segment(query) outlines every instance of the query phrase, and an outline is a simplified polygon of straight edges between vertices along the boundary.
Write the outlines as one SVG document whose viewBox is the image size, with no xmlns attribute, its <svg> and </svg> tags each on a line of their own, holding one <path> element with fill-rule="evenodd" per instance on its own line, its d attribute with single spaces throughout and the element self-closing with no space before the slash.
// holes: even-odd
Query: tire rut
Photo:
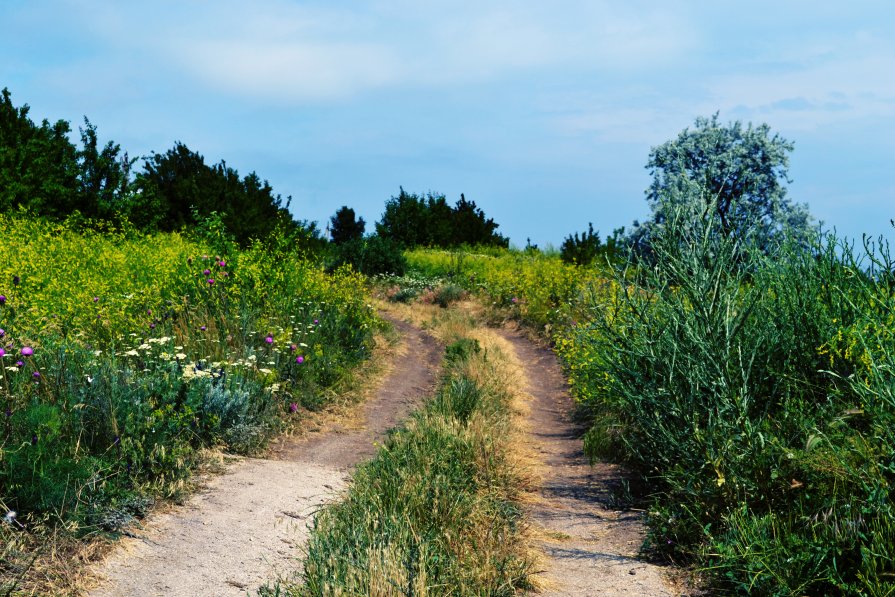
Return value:
<svg viewBox="0 0 895 597">
<path fill-rule="evenodd" d="M 537 346 L 517 332 L 502 329 L 502 334 L 512 345 L 526 372 L 527 391 L 531 396 L 530 411 L 527 416 L 527 444 L 545 469 L 533 500 L 525 507 L 546 558 L 540 595 L 603 596 L 632 595 L 669 596 L 677 594 L 663 568 L 639 559 L 638 552 L 644 537 L 644 527 L 639 513 L 609 508 L 612 486 L 625 478 L 624 472 L 617 466 L 606 463 L 591 464 L 583 452 L 581 437 L 585 429 L 572 419 L 574 404 L 557 358 L 552 351 Z"/>
</svg>

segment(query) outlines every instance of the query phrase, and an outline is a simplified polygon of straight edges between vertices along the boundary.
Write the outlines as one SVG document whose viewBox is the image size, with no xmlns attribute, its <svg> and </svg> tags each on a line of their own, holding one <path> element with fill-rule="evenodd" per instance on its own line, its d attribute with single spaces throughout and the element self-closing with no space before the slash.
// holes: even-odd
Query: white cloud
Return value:
<svg viewBox="0 0 895 597">
<path fill-rule="evenodd" d="M 549 4 L 513 2 L 362 3 L 348 10 L 327 4 L 301 4 L 280 0 L 260 0 L 249 5 L 232 0 L 204 4 L 161 3 L 151 15 L 137 15 L 134 5 L 119 4 L 113 11 L 97 6 L 83 18 L 116 49 L 140 52 L 144 64 L 161 59 L 167 68 L 176 68 L 218 91 L 279 102 L 315 101 L 345 98 L 385 87 L 438 87 L 505 79 L 520 74 L 534 75 L 559 71 L 614 72 L 654 67 L 679 57 L 691 45 L 695 35 L 676 11 L 608 2 L 563 1 Z"/>
<path fill-rule="evenodd" d="M 279 102 L 297 100 L 324 100 L 349 96 L 363 90 L 374 89 L 395 81 L 399 75 L 399 66 L 388 50 L 375 44 L 303 42 L 267 42 L 260 40 L 241 40 L 233 42 L 215 41 L 194 42 L 187 50 L 189 57 L 186 65 L 195 75 L 213 86 L 237 95 L 275 99 Z"/>
</svg>

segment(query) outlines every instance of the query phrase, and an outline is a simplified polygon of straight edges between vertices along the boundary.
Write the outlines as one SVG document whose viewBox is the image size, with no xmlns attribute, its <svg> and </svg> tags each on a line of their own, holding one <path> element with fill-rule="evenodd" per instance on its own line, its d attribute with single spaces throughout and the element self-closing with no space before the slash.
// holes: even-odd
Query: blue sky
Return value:
<svg viewBox="0 0 895 597">
<path fill-rule="evenodd" d="M 378 2 L 255 0 L 120 2 L 44 0 L 3 0 L 0 11 L 0 87 L 8 86 L 16 104 L 29 103 L 34 118 L 67 119 L 76 127 L 86 114 L 97 127 L 102 140 L 114 139 L 133 156 L 166 151 L 178 139 L 213 163 L 222 159 L 245 175 L 253 169 L 291 202 L 298 218 L 325 221 L 342 205 L 352 206 L 372 225 L 400 186 L 411 192 L 437 191 L 455 201 L 462 191 L 494 218 L 515 243 L 559 244 L 569 232 L 585 229 L 588 221 L 604 233 L 647 215 L 645 165 L 650 148 L 672 138 L 698 116 L 719 112 L 723 121 L 765 122 L 795 145 L 790 170 L 789 198 L 808 203 L 813 215 L 850 236 L 885 234 L 895 240 L 889 221 L 895 214 L 895 5 L 889 2 L 735 2 L 473 1 Z"/>
</svg>

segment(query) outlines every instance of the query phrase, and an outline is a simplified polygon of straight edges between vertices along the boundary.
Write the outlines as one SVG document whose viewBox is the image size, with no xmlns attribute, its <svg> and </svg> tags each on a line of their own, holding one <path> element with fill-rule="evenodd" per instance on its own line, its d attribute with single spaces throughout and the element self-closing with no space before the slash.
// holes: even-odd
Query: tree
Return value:
<svg viewBox="0 0 895 597">
<path fill-rule="evenodd" d="M 365 222 L 363 218 L 357 218 L 354 210 L 346 206 L 342 206 L 330 220 L 330 233 L 333 243 L 340 244 L 350 240 L 362 238 L 365 230 Z"/>
<path fill-rule="evenodd" d="M 13 105 L 9 90 L 4 88 L 0 94 L 0 211 L 8 211 L 21 208 L 29 209 L 37 215 L 61 218 L 82 207 L 78 181 L 77 149 L 67 137 L 71 131 L 68 122 L 61 120 L 52 125 L 45 119 L 40 126 L 34 124 L 28 116 L 30 108 L 27 104 L 19 108 Z"/>
<path fill-rule="evenodd" d="M 176 230 L 197 224 L 195 214 L 202 216 L 216 212 L 220 214 L 228 232 L 243 246 L 253 239 L 261 239 L 284 221 L 295 223 L 288 211 L 291 198 L 286 199 L 285 204 L 280 196 L 273 193 L 272 187 L 253 172 L 241 179 L 236 170 L 228 166 L 225 161 L 210 166 L 205 163 L 204 157 L 180 142 L 163 154 L 154 154 L 145 161 L 143 171 L 137 175 L 135 183 L 138 192 L 134 199 L 131 216 L 139 226 L 164 230 Z"/>
<path fill-rule="evenodd" d="M 84 117 L 84 127 L 80 129 L 82 147 L 78 152 L 80 192 L 84 197 L 83 205 L 84 215 L 95 218 L 112 219 L 124 209 L 130 181 L 130 169 L 133 163 L 126 154 L 119 158 L 120 146 L 110 141 L 100 150 L 96 126 Z"/>
<path fill-rule="evenodd" d="M 592 223 L 588 223 L 588 230 L 580 234 L 576 233 L 565 238 L 560 249 L 560 257 L 563 262 L 583 266 L 590 265 L 598 256 L 602 255 L 611 260 L 615 260 L 621 256 L 623 243 L 624 227 L 614 230 L 612 235 L 607 238 L 605 244 L 600 238 L 599 231 L 595 232 Z"/>
<path fill-rule="evenodd" d="M 398 197 L 391 197 L 386 203 L 384 212 L 376 226 L 377 235 L 387 238 L 405 247 L 411 247 L 431 244 L 431 235 L 429 230 L 430 212 L 429 207 L 425 197 L 407 193 L 401 186 Z M 429 204 L 436 199 L 430 194 Z"/>
<path fill-rule="evenodd" d="M 767 124 L 743 126 L 738 120 L 725 126 L 720 124 L 717 113 L 710 118 L 696 118 L 694 130 L 686 129 L 674 139 L 652 149 L 647 166 L 653 179 L 646 193 L 652 213 L 651 221 L 635 227 L 631 240 L 642 248 L 649 244 L 649 236 L 673 215 L 685 212 L 694 217 L 714 218 L 721 234 L 739 239 L 749 235 L 766 250 L 783 234 L 805 235 L 809 232 L 812 220 L 805 205 L 791 203 L 786 197 L 788 155 L 793 149 L 792 143 L 771 132 Z"/>
<path fill-rule="evenodd" d="M 455 245 L 465 244 L 470 245 L 483 245 L 508 246 L 508 239 L 497 233 L 496 230 L 499 226 L 490 218 L 486 218 L 484 212 L 476 206 L 475 202 L 466 200 L 465 196 L 461 193 L 460 198 L 455 205 L 452 216 L 453 222 L 453 236 L 452 240 Z"/>
<path fill-rule="evenodd" d="M 424 246 L 455 247 L 462 244 L 475 245 L 508 246 L 508 239 L 497 233 L 498 224 L 486 217 L 484 213 L 473 201 L 468 201 L 463 194 L 454 206 L 449 205 L 444 195 L 429 193 L 425 196 L 407 193 L 401 187 L 399 195 L 387 201 L 383 215 L 376 225 L 377 234 L 384 238 L 388 238 L 406 247 Z"/>
</svg>

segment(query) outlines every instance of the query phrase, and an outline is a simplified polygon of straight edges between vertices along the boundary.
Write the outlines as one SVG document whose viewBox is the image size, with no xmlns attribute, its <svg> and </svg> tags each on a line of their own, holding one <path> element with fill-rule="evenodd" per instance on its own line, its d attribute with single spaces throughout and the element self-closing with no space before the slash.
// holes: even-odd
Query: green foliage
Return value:
<svg viewBox="0 0 895 597">
<path fill-rule="evenodd" d="M 859 334 L 875 356 L 867 364 L 832 340 L 870 320 L 879 330 L 888 291 L 862 272 L 851 252 L 831 238 L 816 241 L 809 252 L 799 241 L 779 247 L 774 258 L 749 248 L 749 238 L 737 240 L 717 232 L 718 220 L 708 215 L 703 221 L 671 221 L 653 241 L 655 266 L 617 280 L 621 290 L 593 304 L 594 320 L 575 329 L 575 343 L 589 347 L 594 372 L 584 393 L 593 398 L 592 408 L 609 410 L 624 449 L 619 455 L 654 486 L 650 546 L 657 551 L 704 562 L 720 585 L 749 594 L 828 594 L 894 590 L 893 580 L 879 574 L 892 568 L 884 553 L 871 548 L 869 528 L 875 525 L 888 533 L 895 521 L 888 468 L 895 449 L 895 401 L 887 400 L 892 384 L 888 345 Z"/>
<path fill-rule="evenodd" d="M 330 235 L 333 243 L 340 244 L 347 241 L 359 239 L 363 237 L 365 228 L 365 222 L 363 218 L 357 219 L 354 210 L 343 205 L 332 217 L 330 221 Z"/>
<path fill-rule="evenodd" d="M 589 456 L 623 460 L 637 475 L 633 486 L 648 488 L 649 551 L 703 568 L 715 591 L 764 595 L 845 594 L 891 595 L 895 588 L 892 543 L 894 525 L 892 456 L 895 452 L 895 296 L 892 292 L 895 260 L 869 242 L 863 254 L 831 237 L 781 239 L 773 252 L 762 251 L 763 235 L 753 228 L 740 237 L 721 234 L 718 217 L 683 211 L 669 218 L 653 239 L 653 258 L 612 272 L 570 267 L 551 259 L 464 253 L 462 283 L 484 295 L 493 306 L 549 332 L 564 363 L 576 400 L 592 421 L 583 443 Z M 445 251 L 414 251 L 408 254 L 412 267 L 431 276 L 452 272 L 457 257 Z"/>
<path fill-rule="evenodd" d="M 580 239 L 578 233 L 568 236 L 563 242 L 560 249 L 560 257 L 563 262 L 583 266 L 591 265 L 600 255 L 611 261 L 615 261 L 622 257 L 624 248 L 623 244 L 624 228 L 616 229 L 604 244 L 599 237 L 599 232 L 594 232 L 592 224 L 589 223 L 587 232 L 582 233 Z"/>
<path fill-rule="evenodd" d="M 430 193 L 425 196 L 406 193 L 402 187 L 398 196 L 392 198 L 386 203 L 385 210 L 380 220 L 376 225 L 377 234 L 381 237 L 391 239 L 407 249 L 419 246 L 444 247 L 454 247 L 462 245 L 486 245 L 504 247 L 508 247 L 508 240 L 496 232 L 498 225 L 471 201 L 466 200 L 462 194 L 455 206 L 451 208 L 444 196 Z"/>
<path fill-rule="evenodd" d="M 193 213 L 220 213 L 228 232 L 243 247 L 254 239 L 262 239 L 270 235 L 273 228 L 286 222 L 296 225 L 287 211 L 291 198 L 284 200 L 273 192 L 272 187 L 253 172 L 242 178 L 236 170 L 228 166 L 224 161 L 210 166 L 205 163 L 204 157 L 178 142 L 174 147 L 163 154 L 154 154 L 146 160 L 134 183 L 139 194 L 130 217 L 139 226 L 153 230 L 174 231 L 197 224 Z"/>
<path fill-rule="evenodd" d="M 634 227 L 631 240 L 640 253 L 648 253 L 652 237 L 671 218 L 683 210 L 689 214 L 688 220 L 695 222 L 707 216 L 716 219 L 714 233 L 739 239 L 749 236 L 760 249 L 766 251 L 785 238 L 807 240 L 811 233 L 811 218 L 805 205 L 792 204 L 785 196 L 789 153 L 794 145 L 770 131 L 767 124 L 744 127 L 738 120 L 725 126 L 720 124 L 717 113 L 710 118 L 697 118 L 694 130 L 686 129 L 676 138 L 652 149 L 647 165 L 653 180 L 646 194 L 653 214 L 647 224 Z"/>
<path fill-rule="evenodd" d="M 182 491 L 202 448 L 218 446 L 248 454 L 262 447 L 271 434 L 289 424 L 300 407 L 321 405 L 331 386 L 368 353 L 374 320 L 362 277 L 343 270 L 329 275 L 293 251 L 285 237 L 239 250 L 221 234 L 219 218 L 207 218 L 206 238 L 233 252 L 215 255 L 209 246 L 172 234 L 77 233 L 61 225 L 0 215 L 0 404 L 0 505 L 18 512 L 25 526 L 46 518 L 84 533 L 115 530 L 135 511 L 129 504 L 147 495 L 175 495 Z"/>
<path fill-rule="evenodd" d="M 9 90 L 3 89 L 0 101 L 0 213 L 17 213 L 21 211 L 56 221 L 78 222 L 80 228 L 104 228 L 111 224 L 120 227 L 131 224 L 145 231 L 177 231 L 193 228 L 201 223 L 196 214 L 218 213 L 228 235 L 243 247 L 252 241 L 288 237 L 307 250 L 319 251 L 325 243 L 315 225 L 294 220 L 287 209 L 291 198 L 284 200 L 253 172 L 243 178 L 224 162 L 208 166 L 202 156 L 179 143 L 163 154 L 151 154 L 133 180 L 131 171 L 135 162 L 112 140 L 101 146 L 96 127 L 86 118 L 80 132 L 81 148 L 69 141 L 71 127 L 67 121 L 60 120 L 52 124 L 45 120 L 38 126 L 29 119 L 29 106 L 14 107 Z"/>
<path fill-rule="evenodd" d="M 28 118 L 29 108 L 26 104 L 19 109 L 12 104 L 10 92 L 4 87 L 0 104 L 0 214 L 25 209 L 37 214 L 59 218 L 83 207 L 82 197 L 79 192 L 77 150 L 68 139 L 70 128 L 67 122 L 61 120 L 51 125 L 46 119 L 38 127 Z"/>
<path fill-rule="evenodd" d="M 462 299 L 466 296 L 466 292 L 463 287 L 453 283 L 449 283 L 438 287 L 435 291 L 434 302 L 443 308 L 447 308 L 451 304 L 456 302 Z"/>
<path fill-rule="evenodd" d="M 332 254 L 329 269 L 334 270 L 345 265 L 351 265 L 355 270 L 368 276 L 374 276 L 382 274 L 404 275 L 407 265 L 401 247 L 392 240 L 376 235 L 346 241 L 332 246 Z"/>
</svg>

